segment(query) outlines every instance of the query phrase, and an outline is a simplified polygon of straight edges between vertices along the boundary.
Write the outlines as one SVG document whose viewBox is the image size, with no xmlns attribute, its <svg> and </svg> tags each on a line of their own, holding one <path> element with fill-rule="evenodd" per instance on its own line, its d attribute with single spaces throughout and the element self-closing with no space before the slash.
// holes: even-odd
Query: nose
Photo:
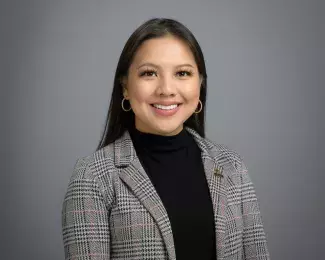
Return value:
<svg viewBox="0 0 325 260">
<path fill-rule="evenodd" d="M 159 79 L 159 82 L 157 88 L 157 94 L 161 96 L 175 96 L 177 91 L 176 84 L 175 80 L 172 77 L 168 76 L 164 76 Z"/>
</svg>

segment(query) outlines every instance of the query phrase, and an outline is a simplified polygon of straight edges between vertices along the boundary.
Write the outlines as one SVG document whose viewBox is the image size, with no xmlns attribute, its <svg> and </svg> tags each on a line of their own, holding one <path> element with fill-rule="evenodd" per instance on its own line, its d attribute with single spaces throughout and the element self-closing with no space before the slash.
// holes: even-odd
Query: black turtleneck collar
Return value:
<svg viewBox="0 0 325 260">
<path fill-rule="evenodd" d="M 179 134 L 169 136 L 165 136 L 156 134 L 146 133 L 139 131 L 134 127 L 130 130 L 130 134 L 135 146 L 139 148 L 143 149 L 147 151 L 158 152 L 170 152 L 179 150 L 188 147 L 193 141 L 190 135 L 184 127 Z"/>
</svg>

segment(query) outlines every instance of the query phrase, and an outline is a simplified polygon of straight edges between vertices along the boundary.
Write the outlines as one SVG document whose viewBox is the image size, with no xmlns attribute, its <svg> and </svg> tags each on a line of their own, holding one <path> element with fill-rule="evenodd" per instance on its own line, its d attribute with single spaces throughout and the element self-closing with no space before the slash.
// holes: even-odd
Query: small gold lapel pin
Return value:
<svg viewBox="0 0 325 260">
<path fill-rule="evenodd" d="M 214 172 L 215 176 L 223 178 L 224 177 L 222 173 L 223 173 L 223 168 L 221 166 L 217 166 L 219 167 L 215 168 Z"/>
</svg>

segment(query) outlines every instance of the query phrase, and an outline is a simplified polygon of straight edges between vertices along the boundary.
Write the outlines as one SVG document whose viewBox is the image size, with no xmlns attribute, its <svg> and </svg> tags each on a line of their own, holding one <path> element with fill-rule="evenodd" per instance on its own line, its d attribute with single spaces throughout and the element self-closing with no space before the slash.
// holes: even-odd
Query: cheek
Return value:
<svg viewBox="0 0 325 260">
<path fill-rule="evenodd" d="M 132 84 L 132 86 L 130 86 L 129 92 L 130 104 L 132 108 L 132 109 L 136 116 L 141 118 L 141 117 L 145 116 L 145 117 L 149 116 L 148 104 L 149 104 L 151 99 L 152 93 L 152 87 L 148 86 L 148 84 Z"/>
<path fill-rule="evenodd" d="M 152 91 L 150 87 L 144 84 L 133 84 L 129 89 L 129 96 L 131 103 L 146 103 L 151 95 L 152 95 Z"/>
<path fill-rule="evenodd" d="M 200 94 L 200 87 L 196 84 L 190 84 L 187 86 L 183 86 L 183 88 L 181 88 L 181 94 L 186 101 L 190 102 L 194 102 L 198 101 Z"/>
</svg>

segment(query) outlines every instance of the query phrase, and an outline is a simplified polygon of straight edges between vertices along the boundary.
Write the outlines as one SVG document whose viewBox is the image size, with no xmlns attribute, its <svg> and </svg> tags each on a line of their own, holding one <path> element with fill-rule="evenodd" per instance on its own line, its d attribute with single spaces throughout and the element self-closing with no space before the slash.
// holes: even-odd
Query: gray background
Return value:
<svg viewBox="0 0 325 260">
<path fill-rule="evenodd" d="M 61 205 L 76 158 L 91 154 L 98 143 L 103 128 L 112 87 L 113 77 L 119 56 L 125 42 L 135 28 L 147 19 L 158 16 L 175 18 L 187 25 L 198 39 L 205 55 L 208 73 L 207 136 L 217 142 L 227 145 L 242 155 L 255 185 L 259 199 L 272 259 L 282 260 L 293 259 L 324 259 L 325 203 L 322 188 L 325 182 L 324 149 L 325 142 L 324 89 L 324 1 L 257 0 L 219 1 L 95 1 L 70 0 L 41 1 L 1 1 L 0 13 L 1 35 L 1 104 L 6 107 L 1 126 L 2 139 L 1 168 L 1 215 L 3 228 L 1 232 L 1 259 L 64 259 L 61 232 Z"/>
</svg>

